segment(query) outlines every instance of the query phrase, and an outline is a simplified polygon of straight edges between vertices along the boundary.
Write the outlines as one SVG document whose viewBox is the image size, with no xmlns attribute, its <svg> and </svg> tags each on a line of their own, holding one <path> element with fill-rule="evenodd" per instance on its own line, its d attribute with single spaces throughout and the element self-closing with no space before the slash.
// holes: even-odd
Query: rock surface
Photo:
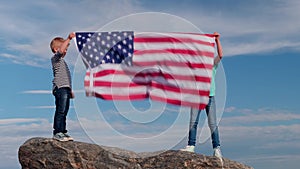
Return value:
<svg viewBox="0 0 300 169">
<path fill-rule="evenodd" d="M 23 169 L 86 169 L 143 169 L 169 169 L 179 169 L 181 168 L 190 169 L 251 169 L 252 168 L 243 164 L 223 158 L 223 163 L 218 158 L 214 157 L 206 156 L 194 153 L 184 152 L 174 150 L 146 153 L 138 153 L 118 148 L 101 146 L 94 144 L 79 142 L 76 141 L 72 142 L 59 142 L 49 138 L 31 138 L 19 147 L 19 161 Z"/>
</svg>

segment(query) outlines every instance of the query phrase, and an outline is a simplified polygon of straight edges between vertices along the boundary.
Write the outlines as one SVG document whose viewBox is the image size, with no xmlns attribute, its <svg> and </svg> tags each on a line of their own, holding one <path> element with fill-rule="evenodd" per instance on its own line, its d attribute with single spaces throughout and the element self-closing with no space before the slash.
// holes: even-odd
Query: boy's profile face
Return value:
<svg viewBox="0 0 300 169">
<path fill-rule="evenodd" d="M 65 41 L 65 40 L 61 41 L 56 41 L 54 46 L 54 50 L 56 54 L 60 49 L 62 45 Z M 63 56 L 64 55 L 67 53 L 68 48 L 70 44 L 69 43 L 64 51 L 62 51 Z"/>
</svg>

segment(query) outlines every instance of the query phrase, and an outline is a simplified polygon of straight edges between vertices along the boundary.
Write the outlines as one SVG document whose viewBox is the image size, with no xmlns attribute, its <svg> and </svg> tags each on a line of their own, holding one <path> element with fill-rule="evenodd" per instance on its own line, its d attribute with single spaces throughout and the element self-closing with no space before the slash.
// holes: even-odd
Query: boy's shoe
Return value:
<svg viewBox="0 0 300 169">
<path fill-rule="evenodd" d="M 68 140 L 69 141 L 73 141 L 74 140 L 71 136 L 66 133 L 63 133 Z"/>
<path fill-rule="evenodd" d="M 213 151 L 214 149 L 213 156 L 220 158 L 222 158 L 222 154 L 221 151 L 220 146 L 217 147 L 213 149 Z"/>
<path fill-rule="evenodd" d="M 67 137 L 65 136 L 66 135 L 61 132 L 57 133 L 53 136 L 53 139 L 57 140 L 62 142 L 69 141 Z"/>
<path fill-rule="evenodd" d="M 194 152 L 194 150 L 195 146 L 192 146 L 188 145 L 184 148 L 179 150 L 181 151 Z"/>
</svg>

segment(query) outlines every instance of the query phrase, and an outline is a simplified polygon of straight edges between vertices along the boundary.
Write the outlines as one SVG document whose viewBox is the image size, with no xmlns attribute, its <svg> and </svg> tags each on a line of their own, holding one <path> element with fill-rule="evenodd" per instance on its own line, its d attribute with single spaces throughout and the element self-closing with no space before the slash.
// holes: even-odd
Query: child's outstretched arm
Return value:
<svg viewBox="0 0 300 169">
<path fill-rule="evenodd" d="M 75 37 L 75 33 L 73 32 L 71 32 L 66 40 L 64 41 L 59 50 L 59 53 L 66 53 L 66 51 L 69 45 L 70 40 L 73 40 L 71 39 Z M 63 57 L 65 56 L 64 54 Z"/>
<path fill-rule="evenodd" d="M 218 32 L 214 32 L 216 45 L 217 47 L 218 57 L 215 58 L 214 63 L 215 65 L 219 63 L 223 56 L 223 53 L 222 46 L 219 39 L 220 38 L 220 34 Z"/>
</svg>

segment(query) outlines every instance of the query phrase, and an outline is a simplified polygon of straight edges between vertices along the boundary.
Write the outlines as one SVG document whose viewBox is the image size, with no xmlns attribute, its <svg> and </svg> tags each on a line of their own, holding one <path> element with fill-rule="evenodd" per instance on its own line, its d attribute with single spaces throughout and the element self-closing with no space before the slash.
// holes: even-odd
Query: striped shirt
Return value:
<svg viewBox="0 0 300 169">
<path fill-rule="evenodd" d="M 53 74 L 54 78 L 52 82 L 53 82 L 53 90 L 56 86 L 58 88 L 67 87 L 72 88 L 71 83 L 71 76 L 70 71 L 67 64 L 60 53 L 58 52 L 51 58 Z"/>
</svg>

